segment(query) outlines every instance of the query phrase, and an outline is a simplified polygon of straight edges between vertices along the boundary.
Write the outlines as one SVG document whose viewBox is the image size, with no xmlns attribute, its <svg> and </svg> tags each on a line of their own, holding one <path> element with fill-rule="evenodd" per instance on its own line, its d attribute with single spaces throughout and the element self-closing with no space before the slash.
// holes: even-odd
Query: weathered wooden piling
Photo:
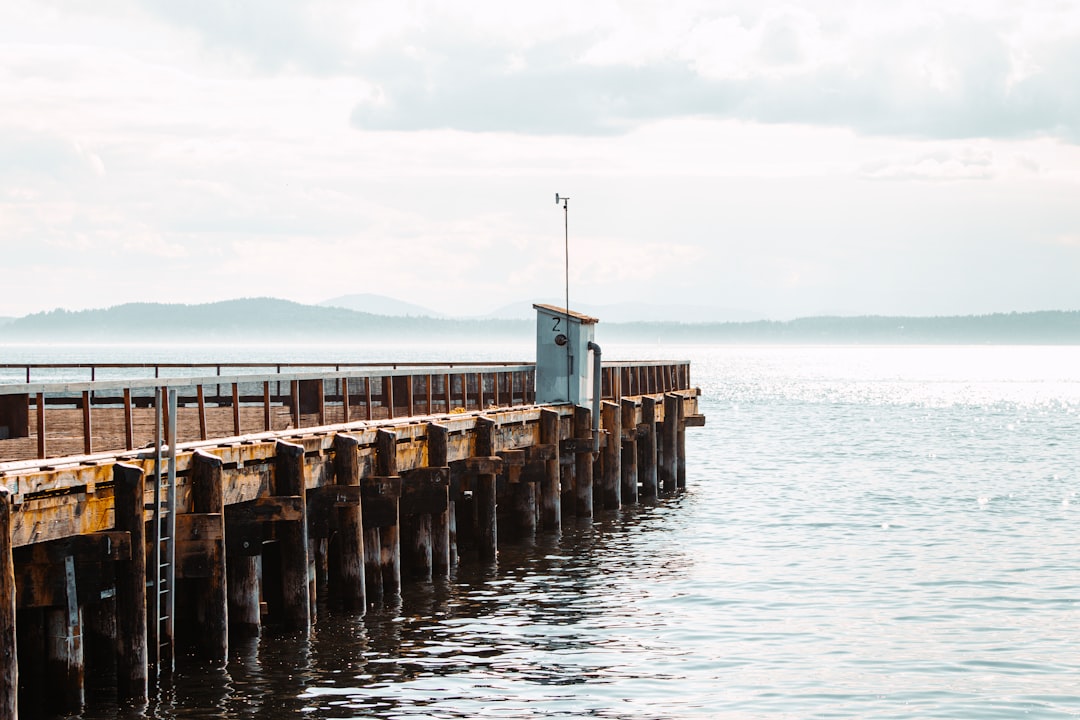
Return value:
<svg viewBox="0 0 1080 720">
<path fill-rule="evenodd" d="M 278 440 L 276 447 L 274 486 L 275 495 L 295 498 L 300 511 L 298 519 L 277 522 L 275 530 L 279 546 L 281 585 L 282 613 L 281 621 L 286 627 L 308 633 L 311 622 L 311 598 L 306 509 L 306 489 L 303 446 Z"/>
<path fill-rule="evenodd" d="M 678 412 L 677 429 L 677 451 L 678 455 L 677 466 L 677 488 L 683 491 L 686 487 L 686 473 L 687 469 L 686 460 L 686 412 L 684 403 L 681 397 L 676 407 Z"/>
<path fill-rule="evenodd" d="M 656 497 L 658 490 L 657 457 L 656 407 L 657 401 L 651 396 L 642 396 L 642 421 L 638 428 L 639 433 L 638 444 L 638 474 L 641 488 L 640 495 L 644 497 Z"/>
<path fill-rule="evenodd" d="M 678 458 L 678 407 L 681 403 L 681 397 L 673 393 L 667 393 L 664 397 L 663 405 L 664 409 L 664 419 L 662 426 L 663 462 L 658 472 L 664 493 L 674 492 L 677 488 Z"/>
<path fill-rule="evenodd" d="M 226 556 L 224 547 L 225 527 L 223 480 L 223 460 L 200 449 L 192 455 L 191 464 L 189 513 L 177 516 L 177 575 L 181 580 L 177 587 L 184 590 L 175 607 L 185 610 L 185 623 L 178 623 L 178 631 L 203 659 L 215 665 L 222 665 L 228 660 L 228 614 Z"/>
<path fill-rule="evenodd" d="M 421 467 L 402 473 L 403 480 L 400 512 L 401 516 L 402 562 L 411 577 L 422 580 L 430 580 L 435 572 L 435 554 L 440 552 L 438 572 L 446 574 L 450 557 L 442 555 L 449 550 L 448 526 L 445 519 L 449 508 L 449 490 L 450 472 L 446 462 L 447 453 L 446 433 L 435 430 L 429 424 L 427 445 L 428 453 L 428 463 L 426 467 Z M 437 544 L 435 535 L 436 528 L 440 536 Z"/>
<path fill-rule="evenodd" d="M 389 497 L 394 507 L 393 520 L 380 528 L 380 562 L 383 578 L 383 593 L 393 594 L 400 592 L 401 574 L 400 522 L 400 500 L 402 483 L 398 472 L 396 447 L 397 443 L 397 435 L 394 431 L 380 429 L 377 433 L 376 463 L 380 475 L 387 478 L 392 478 L 397 482 L 390 484 L 396 491 Z M 389 405 L 392 411 L 393 405 L 392 383 L 386 383 L 390 393 Z"/>
<path fill-rule="evenodd" d="M 142 467 L 118 463 L 113 466 L 115 529 L 129 533 L 131 551 L 128 559 L 117 561 L 116 572 L 117 649 L 117 692 L 119 700 L 147 701 L 148 670 L 146 570 L 145 496 L 145 479 Z"/>
<path fill-rule="evenodd" d="M 502 470 L 496 477 L 498 525 L 500 532 L 500 541 L 512 539 L 517 540 L 533 536 L 536 525 L 536 508 L 533 487 L 523 476 L 526 468 L 526 451 L 522 449 L 504 449 L 496 453 L 501 460 Z"/>
<path fill-rule="evenodd" d="M 488 467 L 480 467 L 474 478 L 474 497 L 476 508 L 476 532 L 478 551 L 481 559 L 491 561 L 496 559 L 498 546 L 497 511 L 497 465 L 493 463 Z M 495 449 L 493 433 L 495 423 L 487 417 L 477 418 L 476 429 L 476 460 L 493 459 Z"/>
<path fill-rule="evenodd" d="M 388 430 L 379 430 L 376 435 L 376 460 L 375 465 L 377 476 L 361 479 L 362 511 L 364 534 L 365 580 L 369 602 L 398 592 L 400 588 L 399 501 L 401 493 L 401 478 L 397 475 L 396 456 L 397 434 Z"/>
<path fill-rule="evenodd" d="M 447 427 L 434 423 L 428 423 L 427 428 L 428 467 L 446 468 L 447 502 L 445 510 L 431 514 L 432 551 L 432 577 L 445 578 L 449 576 L 450 569 L 456 558 L 456 542 L 451 533 L 452 525 L 455 515 L 454 501 L 449 492 L 448 442 L 449 432 Z M 428 388 L 430 394 L 430 378 Z"/>
<path fill-rule="evenodd" d="M 561 530 L 561 502 L 559 442 L 560 438 L 560 414 L 552 409 L 542 409 L 540 413 L 540 440 L 542 444 L 554 446 L 552 457 L 545 462 L 545 473 L 540 484 L 542 526 L 546 530 Z"/>
<path fill-rule="evenodd" d="M 64 605 L 45 609 L 46 662 L 45 669 L 50 681 L 48 697 L 50 709 L 55 712 L 76 714 L 81 712 L 85 704 L 85 667 L 82 640 L 82 616 L 78 601 L 75 580 L 74 559 L 69 555 L 64 559 Z"/>
<path fill-rule="evenodd" d="M 605 509 L 618 509 L 622 503 L 621 480 L 621 452 L 622 418 L 620 405 L 604 401 L 601 409 L 603 429 L 607 440 L 602 449 L 600 461 L 601 465 L 600 500 L 601 507 Z"/>
<path fill-rule="evenodd" d="M 623 398 L 620 403 L 622 429 L 621 448 L 621 480 L 622 500 L 623 504 L 633 504 L 638 502 L 638 451 L 636 415 L 637 405 L 633 399 Z"/>
<path fill-rule="evenodd" d="M 16 592 L 12 546 L 12 515 L 13 509 L 10 492 L 0 483 L 0 718 L 18 719 L 18 707 L 17 700 L 19 679 L 17 653 L 16 620 Z"/>
<path fill-rule="evenodd" d="M 235 639 L 258 637 L 261 629 L 260 593 L 260 568 L 263 543 L 263 526 L 253 516 L 254 502 L 247 502 L 228 506 L 225 512 L 226 538 L 226 574 L 228 630 L 230 636 Z"/>
<path fill-rule="evenodd" d="M 574 411 L 575 468 L 574 477 L 574 490 L 575 512 L 578 517 L 588 518 L 593 516 L 593 480 L 594 454 L 592 450 L 593 435 L 592 426 L 592 413 L 587 407 L 575 406 Z"/>
<path fill-rule="evenodd" d="M 357 502 L 348 504 L 338 509 L 338 521 L 339 561 L 338 576 L 340 583 L 342 604 L 346 609 L 355 611 L 366 609 L 366 594 L 364 564 L 364 537 L 361 501 L 358 493 Z M 337 485 L 358 489 L 361 484 L 358 451 L 359 441 L 348 434 L 338 433 L 334 439 L 334 457 L 335 479 Z"/>
</svg>

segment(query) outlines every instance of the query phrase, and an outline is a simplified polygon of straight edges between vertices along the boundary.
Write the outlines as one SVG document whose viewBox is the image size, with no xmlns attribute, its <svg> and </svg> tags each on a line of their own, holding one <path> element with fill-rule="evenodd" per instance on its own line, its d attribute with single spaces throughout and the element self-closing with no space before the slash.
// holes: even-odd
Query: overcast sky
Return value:
<svg viewBox="0 0 1080 720">
<path fill-rule="evenodd" d="M 730 1 L 357 2 L 353 0 L 3 0 L 0 11 L 0 315 L 107 306 L 133 301 L 200 302 L 268 295 L 309 303 L 352 292 L 382 293 L 451 313 L 481 313 L 511 301 L 561 298 L 563 291 L 563 215 L 553 195 L 569 195 L 571 304 L 634 301 L 739 309 L 778 319 L 817 314 L 957 314 L 1080 308 L 1080 0 Z"/>
</svg>

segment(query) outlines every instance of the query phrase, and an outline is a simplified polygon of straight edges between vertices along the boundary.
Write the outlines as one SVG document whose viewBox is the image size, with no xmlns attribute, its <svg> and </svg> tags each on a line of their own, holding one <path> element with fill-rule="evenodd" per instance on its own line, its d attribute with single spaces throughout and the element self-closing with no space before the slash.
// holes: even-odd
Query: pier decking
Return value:
<svg viewBox="0 0 1080 720">
<path fill-rule="evenodd" d="M 0 625 L 0 718 L 16 717 L 18 692 L 26 704 L 44 702 L 50 712 L 77 711 L 84 701 L 87 664 L 104 664 L 116 674 L 117 697 L 144 700 L 154 674 L 170 672 L 179 647 L 215 662 L 225 662 L 230 636 L 258 633 L 264 622 L 307 632 L 315 618 L 316 598 L 326 596 L 346 608 L 361 609 L 409 582 L 447 576 L 460 557 L 493 559 L 501 542 L 559 528 L 564 516 L 583 516 L 686 487 L 685 427 L 703 424 L 686 362 L 629 362 L 602 364 L 600 436 L 595 438 L 590 409 L 570 404 L 536 404 L 534 363 L 334 365 L 0 365 Z"/>
</svg>

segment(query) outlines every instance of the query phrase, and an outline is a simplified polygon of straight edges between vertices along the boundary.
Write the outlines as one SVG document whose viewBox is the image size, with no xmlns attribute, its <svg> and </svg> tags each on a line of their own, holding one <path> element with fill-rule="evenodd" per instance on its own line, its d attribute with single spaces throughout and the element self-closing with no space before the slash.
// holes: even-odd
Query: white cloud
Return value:
<svg viewBox="0 0 1080 720">
<path fill-rule="evenodd" d="M 673 296 L 778 314 L 851 306 L 868 311 L 1012 309 L 1067 302 L 1075 283 L 1064 270 L 1077 260 L 1080 90 L 1071 77 L 1080 59 L 1080 21 L 1067 3 L 899 3 L 617 2 L 516 4 L 402 3 L 115 2 L 16 3 L 0 8 L 0 243 L 8 292 L 0 314 L 146 299 L 190 301 L 272 293 L 307 302 L 360 289 L 475 312 L 525 296 L 558 296 L 562 277 L 562 224 L 550 195 L 570 193 L 574 293 L 648 301 Z M 25 278 L 47 266 L 57 279 L 107 273 L 116 281 L 87 293 L 66 280 L 37 285 Z M 296 284 L 268 279 L 303 262 L 319 269 Z M 1000 291 L 1005 271 L 1038 279 Z M 166 261 L 179 285 L 148 281 Z"/>
</svg>

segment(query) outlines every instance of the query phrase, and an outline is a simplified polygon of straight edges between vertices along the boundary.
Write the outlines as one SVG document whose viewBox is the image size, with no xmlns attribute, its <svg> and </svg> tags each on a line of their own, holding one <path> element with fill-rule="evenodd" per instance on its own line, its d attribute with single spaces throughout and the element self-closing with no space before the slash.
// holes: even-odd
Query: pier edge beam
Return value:
<svg viewBox="0 0 1080 720">
<path fill-rule="evenodd" d="M 200 585 L 191 595 L 190 599 L 196 603 L 194 616 L 197 621 L 196 644 L 203 658 L 216 666 L 220 666 L 227 662 L 229 626 L 228 621 L 227 562 L 224 544 L 225 522 L 223 476 L 223 459 L 199 449 L 193 453 L 191 463 L 191 512 L 218 515 L 218 537 L 222 539 L 214 549 L 217 555 L 208 562 L 208 577 L 201 580 Z"/>
<path fill-rule="evenodd" d="M 575 475 L 574 488 L 575 512 L 578 517 L 588 518 L 593 516 L 594 497 L 593 488 L 594 463 L 595 457 L 591 451 L 575 452 Z M 577 405 L 574 409 L 574 437 L 582 443 L 587 443 L 592 440 L 592 413 L 590 409 Z"/>
<path fill-rule="evenodd" d="M 619 509 L 622 503 L 621 482 L 621 448 L 622 420 L 621 409 L 619 405 L 611 402 L 603 402 L 601 412 L 602 424 L 607 436 L 607 442 L 602 451 L 601 480 L 601 504 L 604 509 Z"/>
<path fill-rule="evenodd" d="M 117 693 L 119 700 L 146 701 L 148 688 L 147 607 L 146 587 L 145 479 L 142 467 L 118 463 L 113 466 L 115 529 L 131 533 L 131 559 L 116 562 Z"/>
<path fill-rule="evenodd" d="M 309 633 L 313 613 L 311 607 L 312 600 L 308 551 L 308 538 L 306 508 L 306 490 L 303 446 L 278 440 L 275 445 L 274 495 L 283 496 L 296 496 L 300 498 L 301 518 L 295 521 L 280 521 L 276 530 L 280 548 L 283 610 L 283 621 L 287 627 Z"/>
<path fill-rule="evenodd" d="M 364 567 L 364 537 L 361 502 L 339 508 L 340 570 L 342 604 L 349 610 L 360 611 L 366 609 L 366 589 Z M 336 483 L 345 486 L 360 486 L 360 476 L 358 450 L 359 442 L 356 438 L 339 433 L 334 439 L 334 466 Z"/>
<path fill-rule="evenodd" d="M 638 427 L 639 431 L 638 452 L 638 473 L 641 486 L 640 495 L 644 497 L 656 497 L 658 489 L 657 455 L 656 408 L 656 399 L 647 395 L 642 397 L 642 422 Z"/>
<path fill-rule="evenodd" d="M 18 673 L 16 631 L 16 591 L 12 550 L 12 516 L 14 508 L 9 490 L 0 483 L 0 717 L 18 720 L 17 696 L 18 686 Z"/>
<path fill-rule="evenodd" d="M 432 577 L 448 578 L 452 561 L 457 556 L 456 548 L 452 548 L 451 522 L 455 515 L 454 499 L 450 497 L 448 492 L 447 509 L 431 516 L 432 547 Z M 428 423 L 427 431 L 428 467 L 443 467 L 448 465 L 448 447 L 449 431 L 447 427 L 433 423 Z M 429 395 L 430 393 L 430 377 L 429 379 Z"/>
<path fill-rule="evenodd" d="M 545 473 L 541 483 L 541 515 L 542 525 L 545 530 L 553 530 L 557 531 L 561 529 L 561 502 L 559 445 L 560 437 L 560 416 L 558 412 L 545 408 L 540 411 L 540 443 L 548 445 L 553 445 L 555 449 L 554 457 L 546 461 Z"/>
<path fill-rule="evenodd" d="M 620 403 L 622 420 L 623 436 L 620 441 L 622 458 L 621 471 L 622 500 L 624 504 L 638 503 L 638 455 L 636 425 L 635 420 L 637 405 L 633 399 L 623 398 Z"/>
<path fill-rule="evenodd" d="M 682 402 L 681 396 L 673 393 L 669 393 L 664 396 L 664 419 L 662 427 L 663 461 L 659 470 L 663 491 L 667 493 L 675 492 L 677 488 L 678 458 L 678 409 Z"/>
</svg>

